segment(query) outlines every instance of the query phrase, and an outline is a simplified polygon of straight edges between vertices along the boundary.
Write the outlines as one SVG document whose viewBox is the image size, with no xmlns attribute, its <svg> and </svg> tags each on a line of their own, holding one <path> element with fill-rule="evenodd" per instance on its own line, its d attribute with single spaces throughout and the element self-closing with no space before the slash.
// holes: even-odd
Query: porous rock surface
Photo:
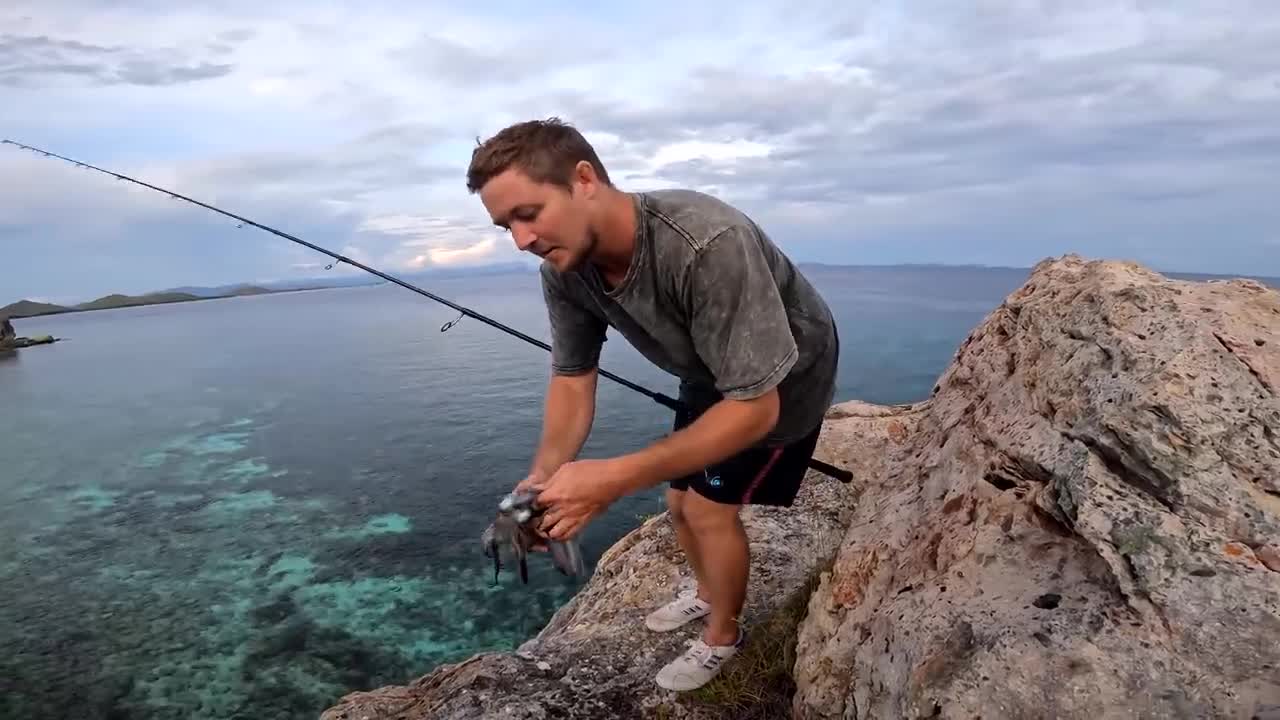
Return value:
<svg viewBox="0 0 1280 720">
<path fill-rule="evenodd" d="M 850 486 L 811 472 L 796 508 L 744 511 L 754 553 L 746 617 L 748 627 L 826 566 L 797 637 L 795 718 L 1216 718 L 1280 720 L 1280 292 L 1251 281 L 1180 283 L 1129 263 L 1091 262 L 1068 256 L 1042 263 L 964 342 L 928 400 L 890 408 L 849 401 L 831 408 L 817 455 L 855 473 Z M 692 582 L 666 515 L 658 515 L 622 539 L 606 554 L 581 592 L 516 653 L 487 653 L 437 669 L 407 686 L 351 693 L 322 715 L 322 720 L 545 718 L 716 717 L 715 709 L 690 705 L 652 683 L 658 667 L 681 651 L 700 623 L 663 636 L 644 630 L 643 615 Z"/>
<path fill-rule="evenodd" d="M 1091 262 L 1070 256 L 1041 264 L 965 341 L 929 400 L 882 418 L 900 429 L 876 471 L 859 473 L 865 484 L 831 571 L 812 596 L 797 644 L 795 718 L 1280 718 L 1280 380 L 1280 292 L 1251 281 L 1180 283 L 1131 264 Z"/>
</svg>

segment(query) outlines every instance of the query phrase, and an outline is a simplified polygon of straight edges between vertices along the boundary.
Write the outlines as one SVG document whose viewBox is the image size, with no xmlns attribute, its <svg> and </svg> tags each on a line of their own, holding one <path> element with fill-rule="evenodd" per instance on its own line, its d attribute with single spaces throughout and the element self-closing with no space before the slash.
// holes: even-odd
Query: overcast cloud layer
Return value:
<svg viewBox="0 0 1280 720">
<path fill-rule="evenodd" d="M 586 131 L 625 190 L 688 186 L 715 192 L 749 210 L 798 260 L 844 263 L 931 262 L 1024 265 L 1064 252 L 1136 259 L 1167 270 L 1280 275 L 1280 58 L 1280 18 L 1272 3 L 1007 1 L 886 3 L 658 2 L 618 9 L 576 4 L 493 2 L 462 11 L 457 4 L 380 2 L 363 6 L 219 1 L 193 11 L 178 3 L 21 0 L 0 10 L 0 135 L 132 175 L 232 210 L 391 271 L 520 259 L 465 187 L 465 168 L 475 141 L 516 120 L 558 114 Z M 310 276 L 329 258 L 165 196 L 5 145 L 0 147 L 0 304 L 22 297 L 78 302 L 107 292 Z"/>
</svg>

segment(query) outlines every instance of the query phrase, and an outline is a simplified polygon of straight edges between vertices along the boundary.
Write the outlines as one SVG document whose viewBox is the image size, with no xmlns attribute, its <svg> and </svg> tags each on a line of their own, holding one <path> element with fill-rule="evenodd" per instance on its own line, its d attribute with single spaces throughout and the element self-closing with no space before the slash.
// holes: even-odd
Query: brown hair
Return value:
<svg viewBox="0 0 1280 720">
<path fill-rule="evenodd" d="M 577 129 L 557 117 L 547 119 L 526 121 L 507 126 L 475 148 L 467 173 L 467 188 L 472 193 L 476 193 L 491 179 L 513 166 L 519 169 L 536 182 L 557 184 L 569 189 L 575 166 L 582 161 L 589 162 L 602 182 L 611 186 L 607 172 L 592 146 Z"/>
</svg>

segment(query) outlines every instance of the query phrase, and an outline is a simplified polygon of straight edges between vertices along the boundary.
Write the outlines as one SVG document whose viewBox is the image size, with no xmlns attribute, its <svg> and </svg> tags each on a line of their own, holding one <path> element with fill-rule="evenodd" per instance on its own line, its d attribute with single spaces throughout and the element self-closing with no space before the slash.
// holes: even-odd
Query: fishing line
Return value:
<svg viewBox="0 0 1280 720">
<path fill-rule="evenodd" d="M 174 199 L 188 202 L 239 221 L 238 228 L 250 225 L 304 246 L 335 259 L 324 267 L 328 269 L 339 263 L 345 263 L 424 296 L 458 311 L 460 317 L 444 324 L 440 330 L 444 332 L 452 328 L 465 316 L 474 318 L 504 332 L 550 352 L 551 346 L 524 333 L 384 272 L 284 232 L 209 204 L 128 176 L 5 138 L 0 143 L 12 145 L 48 157 L 57 158 L 84 169 L 89 169 L 146 187 Z M 687 409 L 685 404 L 664 394 L 651 390 L 603 369 L 597 369 L 600 375 L 650 398 L 660 404 L 677 411 Z M 808 466 L 848 484 L 852 478 L 852 473 L 813 458 Z"/>
</svg>

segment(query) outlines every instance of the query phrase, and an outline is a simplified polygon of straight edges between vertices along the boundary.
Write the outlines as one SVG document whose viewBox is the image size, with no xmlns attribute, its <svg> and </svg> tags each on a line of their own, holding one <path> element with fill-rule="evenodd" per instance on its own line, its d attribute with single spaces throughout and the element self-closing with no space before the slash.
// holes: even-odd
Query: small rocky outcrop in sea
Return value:
<svg viewBox="0 0 1280 720">
<path fill-rule="evenodd" d="M 1280 293 L 1251 281 L 1196 283 L 1174 281 L 1128 263 L 1090 262 L 1071 256 L 1042 263 L 963 343 L 929 399 L 904 408 L 845 403 L 831 408 L 818 456 L 855 472 L 851 487 L 813 474 L 795 509 L 752 509 L 743 514 L 755 551 L 746 619 L 753 642 L 775 643 L 758 624 L 786 613 L 798 594 L 803 617 L 790 645 L 775 646 L 795 683 L 791 701 L 759 715 L 807 718 L 1267 718 L 1280 709 Z M 610 549 L 581 593 L 517 653 L 490 653 L 438 668 L 410 685 L 349 694 L 322 715 L 325 720 L 508 718 L 744 717 L 753 712 L 749 695 L 779 685 L 776 675 L 744 682 L 740 666 L 732 680 L 684 698 L 658 689 L 651 677 L 699 628 L 658 636 L 643 629 L 642 617 L 689 579 L 667 519 L 658 515 Z"/>
<path fill-rule="evenodd" d="M 57 343 L 58 339 L 52 336 L 18 337 L 8 317 L 0 317 L 0 350 L 10 350 L 38 345 Z"/>
</svg>

